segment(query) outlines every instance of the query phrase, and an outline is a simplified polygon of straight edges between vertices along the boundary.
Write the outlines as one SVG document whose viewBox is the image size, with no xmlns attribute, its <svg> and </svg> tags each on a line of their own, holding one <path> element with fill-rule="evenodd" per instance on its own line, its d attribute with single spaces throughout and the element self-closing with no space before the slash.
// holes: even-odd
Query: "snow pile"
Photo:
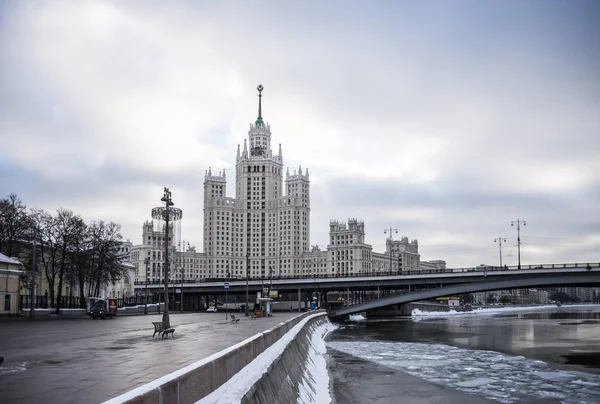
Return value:
<svg viewBox="0 0 600 404">
<path fill-rule="evenodd" d="M 258 382 L 267 371 L 270 366 L 284 351 L 306 324 L 309 320 L 323 315 L 316 314 L 303 319 L 280 339 L 258 356 L 253 361 L 243 368 L 224 384 L 207 396 L 197 402 L 197 404 L 227 404 L 240 403 L 245 394 Z M 304 377 L 310 377 L 314 380 L 303 380 L 301 387 L 301 400 L 307 400 L 300 403 L 327 403 L 331 401 L 328 390 L 329 380 L 324 358 L 325 346 L 323 337 L 334 328 L 329 322 L 316 328 L 311 337 L 311 348 L 308 365 L 310 373 Z M 323 374 L 327 375 L 326 379 Z"/>
<path fill-rule="evenodd" d="M 508 312 L 529 311 L 552 309 L 557 309 L 557 305 L 542 305 L 540 306 L 502 306 L 491 308 L 476 308 L 471 311 L 464 311 L 458 312 L 454 310 L 446 311 L 423 311 L 415 308 L 411 313 L 413 317 L 447 317 L 458 316 L 481 315 L 504 313 Z M 568 305 L 570 306 L 562 306 L 566 308 L 575 307 L 585 307 L 590 305 Z"/>
<path fill-rule="evenodd" d="M 349 318 L 350 321 L 366 321 L 367 319 L 361 314 L 357 314 L 355 315 L 350 315 Z"/>
<path fill-rule="evenodd" d="M 299 394 L 298 403 L 305 404 L 327 404 L 331 402 L 329 390 L 329 376 L 324 355 L 326 354 L 326 345 L 324 339 L 329 332 L 333 331 L 336 327 L 330 323 L 326 322 L 314 328 L 311 333 L 309 350 L 307 360 L 307 367 L 302 380 L 299 385 Z"/>
</svg>

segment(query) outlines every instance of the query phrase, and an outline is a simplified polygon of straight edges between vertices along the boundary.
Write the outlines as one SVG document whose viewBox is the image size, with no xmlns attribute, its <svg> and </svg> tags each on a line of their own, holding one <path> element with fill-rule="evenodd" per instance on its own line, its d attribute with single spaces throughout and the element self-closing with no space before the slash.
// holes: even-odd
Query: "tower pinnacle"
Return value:
<svg viewBox="0 0 600 404">
<path fill-rule="evenodd" d="M 263 85 L 261 84 L 260 83 L 257 87 L 258 92 L 259 90 L 259 96 L 258 94 L 259 99 L 258 116 L 258 117 L 255 123 L 257 127 L 258 126 L 263 126 L 262 113 L 261 108 L 261 104 L 262 92 L 264 89 Z"/>
</svg>

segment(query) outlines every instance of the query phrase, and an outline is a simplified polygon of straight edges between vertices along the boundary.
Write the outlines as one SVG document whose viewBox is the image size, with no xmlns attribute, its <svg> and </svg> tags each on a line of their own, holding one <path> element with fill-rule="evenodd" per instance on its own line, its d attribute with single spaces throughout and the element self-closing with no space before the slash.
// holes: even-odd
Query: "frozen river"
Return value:
<svg viewBox="0 0 600 404">
<path fill-rule="evenodd" d="M 355 366 L 353 361 L 345 359 L 351 357 L 393 370 L 409 374 L 423 380 L 466 394 L 470 397 L 505 403 L 529 402 L 560 403 L 600 403 L 600 306 L 563 307 L 559 307 L 456 316 L 366 321 L 345 323 L 329 337 L 327 347 L 338 355 L 337 367 Z M 343 384 L 338 384 L 338 390 L 343 390 Z M 396 398 L 404 393 L 398 390 Z M 459 398 L 455 402 L 466 402 Z M 339 357 L 340 352 L 347 356 Z"/>
</svg>

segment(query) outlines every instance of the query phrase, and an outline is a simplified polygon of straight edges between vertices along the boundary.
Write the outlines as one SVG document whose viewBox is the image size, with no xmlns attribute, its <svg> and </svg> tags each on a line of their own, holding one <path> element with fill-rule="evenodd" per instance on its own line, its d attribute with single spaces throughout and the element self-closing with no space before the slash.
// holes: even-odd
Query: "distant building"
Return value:
<svg viewBox="0 0 600 404">
<path fill-rule="evenodd" d="M 0 253 L 0 315 L 15 314 L 19 313 L 19 304 L 18 299 L 21 286 L 21 278 L 23 265 L 19 260 L 12 258 Z"/>
</svg>

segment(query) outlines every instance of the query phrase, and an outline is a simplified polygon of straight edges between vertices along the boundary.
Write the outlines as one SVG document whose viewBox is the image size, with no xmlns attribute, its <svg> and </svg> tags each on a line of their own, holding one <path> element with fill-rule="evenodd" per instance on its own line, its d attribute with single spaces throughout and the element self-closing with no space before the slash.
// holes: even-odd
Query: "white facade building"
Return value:
<svg viewBox="0 0 600 404">
<path fill-rule="evenodd" d="M 365 243 L 364 223 L 353 218 L 346 223 L 331 220 L 329 242 L 326 252 L 310 244 L 310 180 L 308 170 L 300 167 L 291 174 L 289 168 L 284 169 L 282 148 L 280 143 L 276 154 L 271 148 L 271 127 L 262 119 L 262 86 L 259 86 L 258 118 L 250 127 L 242 147 L 237 147 L 235 171 L 235 197 L 227 197 L 227 177 L 224 169 L 215 173 L 209 167 L 204 176 L 204 205 L 203 252 L 197 252 L 194 247 L 178 245 L 175 237 L 169 237 L 171 252 L 170 280 L 176 282 L 180 280 L 198 281 L 208 278 L 229 278 L 252 277 L 339 276 L 384 273 L 389 271 L 390 252 L 378 254 L 372 252 L 372 246 Z M 136 281 L 154 283 L 164 281 L 164 228 L 158 228 L 149 221 L 143 224 L 142 244 L 131 247 L 131 258 L 136 268 Z M 391 242 L 393 270 L 419 269 L 418 242 L 405 238 Z"/>
</svg>

